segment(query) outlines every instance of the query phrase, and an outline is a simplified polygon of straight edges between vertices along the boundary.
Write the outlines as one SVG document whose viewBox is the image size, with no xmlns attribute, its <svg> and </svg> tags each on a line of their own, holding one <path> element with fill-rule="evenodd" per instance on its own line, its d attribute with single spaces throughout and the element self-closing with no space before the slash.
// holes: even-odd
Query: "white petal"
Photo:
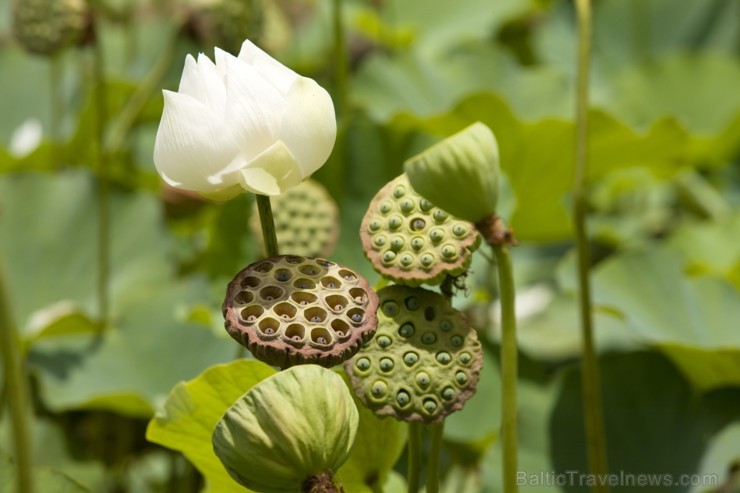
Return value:
<svg viewBox="0 0 740 493">
<path fill-rule="evenodd" d="M 285 98 L 254 69 L 244 62 L 228 54 L 223 55 L 227 71 L 226 80 L 227 102 L 225 113 L 225 122 L 234 133 L 236 140 L 247 160 L 251 160 L 277 141 L 276 136 L 286 103 Z"/>
<path fill-rule="evenodd" d="M 287 94 L 293 84 L 300 76 L 292 70 L 279 62 L 262 50 L 249 40 L 245 40 L 241 48 L 238 58 L 244 61 L 255 68 L 259 73 L 284 95 Z"/>
<path fill-rule="evenodd" d="M 288 95 L 287 105 L 277 137 L 284 142 L 299 162 L 304 178 L 309 176 L 325 163 L 332 151 L 336 137 L 336 120 L 333 103 L 328 93 L 312 79 L 300 77 L 293 86 Z"/>
<path fill-rule="evenodd" d="M 188 54 L 186 57 L 182 75 L 179 86 L 178 92 L 189 95 L 197 99 L 198 99 L 200 92 L 200 83 L 197 71 L 197 63 L 192 55 Z"/>
<path fill-rule="evenodd" d="M 226 96 L 224 83 L 214 63 L 205 55 L 199 54 L 197 63 L 191 55 L 187 55 L 179 89 L 179 93 L 191 96 L 218 113 L 222 113 L 226 103 Z"/>
<path fill-rule="evenodd" d="M 283 143 L 278 141 L 264 152 L 248 163 L 241 171 L 241 184 L 246 190 L 263 195 L 278 195 L 290 188 L 299 184 L 303 179 L 302 174 L 295 157 Z"/>
<path fill-rule="evenodd" d="M 238 178 L 235 171 L 243 166 L 245 161 L 230 131 L 213 111 L 197 100 L 187 95 L 164 90 L 165 104 L 162 119 L 157 133 L 154 150 L 154 161 L 160 175 L 171 185 L 179 188 L 201 192 L 215 191 L 233 185 Z"/>
<path fill-rule="evenodd" d="M 12 155 L 19 158 L 28 155 L 38 147 L 41 142 L 43 134 L 43 130 L 41 122 L 38 119 L 32 118 L 27 120 L 14 130 L 8 148 Z"/>
</svg>

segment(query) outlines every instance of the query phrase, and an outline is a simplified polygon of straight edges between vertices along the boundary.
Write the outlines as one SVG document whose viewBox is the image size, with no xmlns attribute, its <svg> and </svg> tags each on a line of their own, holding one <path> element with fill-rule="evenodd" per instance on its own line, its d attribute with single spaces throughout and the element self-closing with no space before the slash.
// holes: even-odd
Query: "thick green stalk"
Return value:
<svg viewBox="0 0 740 493">
<path fill-rule="evenodd" d="M 110 191 L 109 164 L 104 147 L 105 129 L 107 118 L 107 109 L 102 48 L 97 38 L 93 43 L 92 83 L 94 95 L 95 131 L 93 142 L 94 152 L 98 173 L 98 277 L 97 284 L 100 328 L 107 327 L 109 319 L 109 293 L 110 259 Z"/>
<path fill-rule="evenodd" d="M 32 456 L 29 419 L 32 414 L 29 402 L 28 382 L 25 375 L 21 356 L 22 352 L 18 333 L 12 319 L 9 296 L 6 286 L 2 261 L 0 261 L 0 350 L 2 354 L 4 365 L 5 386 L 7 390 L 9 399 L 10 417 L 14 441 L 14 458 L 16 469 L 16 484 L 18 493 L 31 493 L 33 489 L 31 467 Z"/>
<path fill-rule="evenodd" d="M 348 63 L 342 13 L 342 0 L 333 0 L 333 13 L 334 56 L 333 65 L 335 69 L 335 80 L 336 98 L 338 109 L 338 114 L 341 115 L 347 110 L 348 98 Z"/>
<path fill-rule="evenodd" d="M 444 425 L 444 420 L 440 423 L 428 426 L 430 434 L 430 454 L 428 462 L 426 489 L 427 493 L 439 493 L 439 465 L 441 457 L 441 453 Z"/>
<path fill-rule="evenodd" d="M 599 364 L 594 342 L 591 294 L 589 272 L 591 262 L 589 243 L 586 228 L 587 205 L 585 188 L 586 184 L 588 153 L 588 126 L 589 74 L 591 43 L 591 11 L 590 0 L 576 0 L 576 8 L 578 20 L 578 52 L 576 110 L 575 174 L 573 193 L 573 211 L 578 260 L 579 299 L 582 331 L 582 393 L 589 466 L 591 474 L 602 475 L 607 473 L 606 444 L 604 427 Z M 592 488 L 593 492 L 605 493 L 609 491 L 608 486 L 595 484 Z"/>
<path fill-rule="evenodd" d="M 273 257 L 279 255 L 279 251 L 274 222 L 271 205 L 270 197 L 268 196 L 257 194 L 256 197 L 265 250 L 267 257 Z"/>
<path fill-rule="evenodd" d="M 408 422 L 408 439 L 407 443 L 408 449 L 407 455 L 408 459 L 407 493 L 415 493 L 419 492 L 421 469 L 422 441 L 421 424 L 414 422 Z"/>
<path fill-rule="evenodd" d="M 503 493 L 514 493 L 518 492 L 517 477 L 518 461 L 517 438 L 517 379 L 518 375 L 516 323 L 515 308 L 515 288 L 512 265 L 507 244 L 492 244 L 492 249 L 496 257 L 499 282 L 499 290 L 501 310 L 501 357 L 502 407 L 502 421 L 501 426 L 503 458 Z"/>
</svg>

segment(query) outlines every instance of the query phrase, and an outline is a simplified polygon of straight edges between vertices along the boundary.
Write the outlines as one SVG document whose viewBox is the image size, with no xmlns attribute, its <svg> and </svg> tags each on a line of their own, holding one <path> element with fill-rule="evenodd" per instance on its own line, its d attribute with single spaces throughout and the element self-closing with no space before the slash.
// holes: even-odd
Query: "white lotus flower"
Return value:
<svg viewBox="0 0 740 493">
<path fill-rule="evenodd" d="M 231 197 L 244 190 L 266 195 L 277 195 L 299 183 L 320 168 L 330 155 L 336 136 L 336 122 L 333 104 L 329 94 L 313 80 L 300 76 L 271 57 L 247 39 L 243 44 L 238 57 L 216 48 L 215 63 L 201 53 L 196 61 L 191 55 L 187 56 L 178 92 L 164 91 L 165 105 L 154 148 L 154 161 L 159 173 L 168 184 L 178 188 L 194 191 L 206 196 L 223 199 Z"/>
</svg>

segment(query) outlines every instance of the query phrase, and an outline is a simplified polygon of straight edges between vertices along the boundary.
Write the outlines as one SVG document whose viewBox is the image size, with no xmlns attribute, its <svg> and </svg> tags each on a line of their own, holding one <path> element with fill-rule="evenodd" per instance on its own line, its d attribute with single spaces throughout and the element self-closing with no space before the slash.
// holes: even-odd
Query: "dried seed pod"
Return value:
<svg viewBox="0 0 740 493">
<path fill-rule="evenodd" d="M 277 373 L 254 386 L 231 406 L 217 425 L 213 434 L 214 451 L 232 478 L 249 489 L 263 493 L 280 493 L 304 491 L 303 485 L 308 482 L 334 486 L 332 475 L 346 460 L 354 443 L 359 421 L 359 414 L 348 388 L 340 376 L 334 372 L 314 365 L 303 365 Z"/>
<path fill-rule="evenodd" d="M 365 279 L 352 270 L 324 259 L 289 255 L 274 257 L 258 261 L 245 268 L 229 283 L 223 309 L 226 329 L 233 338 L 249 349 L 256 358 L 268 364 L 284 368 L 299 364 L 312 363 L 327 367 L 336 365 L 351 357 L 376 332 L 378 298 Z"/>
<path fill-rule="evenodd" d="M 462 408 L 466 400 L 474 394 L 482 364 L 482 351 L 475 330 L 469 327 L 467 319 L 440 294 L 420 288 L 413 288 L 395 285 L 379 290 L 378 329 L 375 338 L 364 346 L 362 350 L 344 364 L 345 370 L 350 376 L 355 393 L 365 405 L 381 416 L 389 415 L 401 420 L 437 423 L 453 412 Z"/>
<path fill-rule="evenodd" d="M 189 9 L 188 24 L 191 32 L 199 43 L 208 46 L 216 46 L 235 55 L 239 52 L 242 42 L 247 38 L 254 40 L 259 39 L 263 31 L 264 17 L 262 0 L 187 0 L 186 4 Z"/>
<path fill-rule="evenodd" d="M 406 175 L 401 175 L 383 187 L 373 199 L 362 221 L 360 234 L 365 254 L 379 273 L 401 284 L 412 286 L 418 286 L 424 283 L 433 285 L 441 283 L 446 276 L 459 276 L 467 269 L 472 259 L 472 253 L 480 244 L 481 240 L 473 224 L 453 217 L 424 199 L 411 188 Z"/>
<path fill-rule="evenodd" d="M 326 257 L 333 253 L 339 234 L 339 216 L 337 204 L 321 184 L 312 180 L 306 180 L 299 185 L 289 189 L 283 194 L 271 198 L 271 202 L 278 243 L 282 250 L 296 255 Z M 258 211 L 255 203 L 251 217 L 250 226 L 261 247 L 263 249 L 261 227 Z"/>
<path fill-rule="evenodd" d="M 52 55 L 63 48 L 80 40 L 89 24 L 89 11 L 85 0 L 15 0 L 13 4 L 13 29 L 15 37 L 24 48 L 33 53 L 47 56 Z"/>
</svg>

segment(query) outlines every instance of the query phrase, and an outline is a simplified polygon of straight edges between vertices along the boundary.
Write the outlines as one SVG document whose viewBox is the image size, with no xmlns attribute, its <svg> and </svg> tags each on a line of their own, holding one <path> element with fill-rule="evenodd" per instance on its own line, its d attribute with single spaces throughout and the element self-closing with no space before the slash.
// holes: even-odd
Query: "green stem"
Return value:
<svg viewBox="0 0 740 493">
<path fill-rule="evenodd" d="M 107 119 L 106 94 L 102 49 L 97 38 L 93 43 L 92 82 L 94 94 L 95 124 L 95 132 L 93 145 L 98 174 L 98 277 L 97 284 L 100 328 L 104 328 L 109 320 L 109 287 L 110 265 L 110 186 L 108 161 L 104 147 L 105 127 Z"/>
<path fill-rule="evenodd" d="M 408 422 L 408 474 L 407 493 L 417 493 L 419 489 L 420 485 L 421 459 L 422 449 L 422 441 L 421 424 L 414 422 Z"/>
<path fill-rule="evenodd" d="M 29 419 L 32 413 L 29 403 L 28 383 L 24 374 L 20 338 L 11 316 L 9 294 L 6 287 L 3 267 L 0 260 L 0 349 L 3 358 L 6 386 L 9 396 L 10 417 L 14 440 L 14 458 L 16 469 L 17 493 L 29 493 L 33 491 L 31 468 L 32 451 L 31 447 Z"/>
<path fill-rule="evenodd" d="M 257 194 L 256 197 L 264 245 L 267 257 L 273 257 L 279 255 L 278 243 L 275 228 L 271 205 L 270 197 L 268 196 Z"/>
<path fill-rule="evenodd" d="M 334 45 L 334 58 L 335 78 L 336 98 L 338 110 L 338 114 L 341 115 L 347 110 L 348 98 L 348 61 L 342 13 L 342 0 L 333 0 L 332 4 Z"/>
<path fill-rule="evenodd" d="M 511 259 L 507 245 L 493 244 L 492 249 L 497 261 L 497 265 L 501 311 L 501 357 L 502 409 L 502 421 L 501 426 L 503 458 L 503 492 L 508 493 L 514 493 L 518 491 L 517 478 L 518 458 L 517 443 L 517 392 L 518 362 L 515 307 L 515 287 Z"/>
<path fill-rule="evenodd" d="M 49 59 L 50 67 L 49 71 L 50 79 L 50 129 L 49 134 L 52 147 L 51 158 L 51 168 L 56 169 L 60 164 L 60 157 L 61 125 L 63 114 L 63 100 L 60 87 L 63 73 L 63 65 L 62 58 L 63 54 L 56 54 Z"/>
<path fill-rule="evenodd" d="M 444 425 L 444 420 L 440 423 L 428 426 L 430 434 L 430 454 L 428 462 L 428 466 L 426 488 L 427 493 L 439 493 L 439 466 L 441 457 L 441 453 Z"/>
<path fill-rule="evenodd" d="M 112 126 L 105 148 L 106 152 L 114 152 L 121 148 L 139 116 L 154 93 L 158 91 L 164 78 L 167 74 L 175 57 L 179 35 L 181 31 L 181 23 L 177 22 L 167 42 L 158 59 L 132 95 Z"/>
<path fill-rule="evenodd" d="M 578 257 L 579 302 L 580 306 L 583 345 L 582 349 L 583 355 L 582 379 L 584 415 L 589 466 L 591 474 L 602 475 L 607 473 L 606 445 L 602 405 L 599 363 L 594 345 L 592 310 L 589 271 L 591 262 L 589 243 L 586 228 L 587 205 L 585 188 L 586 184 L 588 152 L 588 126 L 589 74 L 591 43 L 591 13 L 590 0 L 576 0 L 579 32 L 578 43 L 578 65 L 576 111 L 575 175 L 573 194 L 573 204 L 574 224 Z M 605 493 L 609 491 L 608 486 L 596 484 L 592 488 L 593 492 Z"/>
</svg>

